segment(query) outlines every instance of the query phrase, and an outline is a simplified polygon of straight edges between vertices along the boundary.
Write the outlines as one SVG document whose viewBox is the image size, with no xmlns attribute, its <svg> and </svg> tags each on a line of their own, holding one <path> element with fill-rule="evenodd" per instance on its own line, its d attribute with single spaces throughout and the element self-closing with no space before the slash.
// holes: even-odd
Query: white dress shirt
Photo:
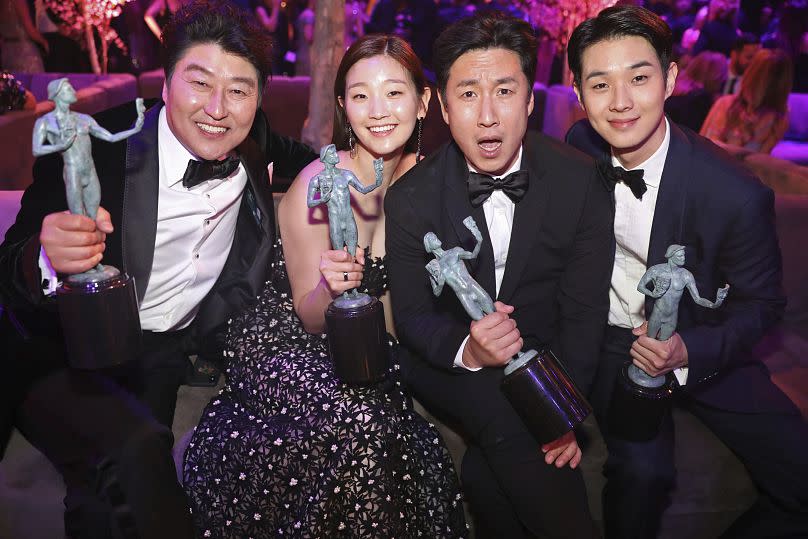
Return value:
<svg viewBox="0 0 808 539">
<path fill-rule="evenodd" d="M 637 290 L 637 285 L 647 269 L 647 262 L 651 231 L 659 188 L 670 142 L 670 127 L 666 118 L 666 131 L 662 144 L 647 160 L 632 169 L 642 169 L 644 173 L 643 178 L 647 188 L 641 199 L 637 199 L 625 183 L 620 182 L 615 185 L 615 208 L 614 231 L 616 243 L 615 258 L 610 287 L 610 306 L 608 321 L 610 325 L 629 329 L 639 327 L 645 320 L 644 308 L 646 296 Z M 687 367 L 673 371 L 682 386 L 687 378 Z M 612 165 L 622 166 L 618 159 L 612 155 Z"/>
<path fill-rule="evenodd" d="M 242 194 L 247 181 L 246 171 L 242 165 L 228 178 L 204 182 L 190 189 L 183 187 L 181 183 L 188 161 L 194 157 L 170 131 L 163 108 L 160 113 L 158 129 L 159 178 L 158 215 L 153 263 L 149 280 L 140 309 L 141 326 L 144 330 L 161 331 L 177 330 L 188 326 L 193 320 L 203 299 L 212 288 L 226 262 L 233 240 Z"/>
<path fill-rule="evenodd" d="M 496 294 L 498 295 L 503 278 L 507 261 L 515 207 L 515 203 L 501 190 L 495 190 L 483 204 L 483 209 L 492 246 L 494 262 Z M 454 366 L 475 371 L 480 369 L 467 367 L 462 361 L 462 354 L 469 337 L 468 335 L 461 344 L 454 360 Z M 494 178 L 501 178 L 521 169 L 523 147 L 520 147 L 517 158 L 511 167 L 503 174 Z M 470 172 L 477 172 L 473 166 L 467 162 Z"/>
<path fill-rule="evenodd" d="M 164 108 L 160 111 L 158 123 L 158 142 L 159 176 L 157 223 L 152 268 L 139 312 L 142 329 L 159 332 L 183 329 L 192 322 L 203 299 L 210 291 L 222 270 L 229 254 L 233 239 L 243 190 L 248 179 L 242 164 L 229 178 L 204 182 L 190 189 L 183 187 L 181 183 L 188 161 L 194 157 L 179 141 L 169 129 Z M 41 249 L 39 264 L 43 279 L 49 280 L 45 294 L 53 292 L 57 285 L 57 278 L 43 249 Z"/>
</svg>

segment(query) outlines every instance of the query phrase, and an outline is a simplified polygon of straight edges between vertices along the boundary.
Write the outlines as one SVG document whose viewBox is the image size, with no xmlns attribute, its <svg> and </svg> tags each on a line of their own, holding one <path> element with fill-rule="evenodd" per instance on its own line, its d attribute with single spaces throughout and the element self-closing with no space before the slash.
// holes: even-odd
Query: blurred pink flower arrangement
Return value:
<svg viewBox="0 0 808 539">
<path fill-rule="evenodd" d="M 125 44 L 118 34 L 111 26 L 111 20 L 120 15 L 124 4 L 131 0 L 44 0 L 46 7 L 60 21 L 59 25 L 62 33 L 80 42 L 88 52 L 94 73 L 106 73 L 107 69 L 109 45 L 113 45 L 120 49 L 126 55 L 128 51 Z M 96 36 L 101 45 L 101 52 L 96 49 Z"/>
</svg>

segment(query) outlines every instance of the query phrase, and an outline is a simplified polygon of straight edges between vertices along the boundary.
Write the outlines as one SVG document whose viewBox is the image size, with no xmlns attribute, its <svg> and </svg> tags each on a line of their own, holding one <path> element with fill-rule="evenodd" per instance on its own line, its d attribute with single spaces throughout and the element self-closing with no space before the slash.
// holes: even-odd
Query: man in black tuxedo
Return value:
<svg viewBox="0 0 808 539">
<path fill-rule="evenodd" d="M 182 8 L 165 31 L 166 79 L 162 103 L 148 110 L 142 132 L 120 143 L 93 142 L 92 152 L 103 192 L 97 220 L 67 213 L 60 155 L 41 158 L 35 164 L 34 181 L 23 196 L 21 209 L 0 250 L 0 294 L 5 312 L 0 326 L 5 351 L 2 420 L 4 437 L 14 425 L 59 468 L 67 485 L 65 524 L 69 537 L 191 537 L 193 533 L 186 501 L 173 467 L 171 430 L 177 391 L 185 376 L 189 352 L 220 331 L 228 318 L 256 297 L 268 271 L 275 235 L 273 204 L 266 166 L 272 160 L 275 172 L 292 178 L 316 156 L 308 147 L 272 134 L 258 109 L 263 84 L 270 70 L 270 44 L 262 29 L 246 15 L 222 3 L 199 1 Z M 136 364 L 109 371 L 78 371 L 67 368 L 61 330 L 51 294 L 60 274 L 79 272 L 93 267 L 101 258 L 124 271 L 135 278 L 144 346 Z M 134 105 L 99 116 L 99 123 L 115 132 L 134 121 Z"/>
<path fill-rule="evenodd" d="M 598 533 L 589 513 L 583 481 L 576 467 L 581 455 L 573 432 L 541 448 L 501 392 L 502 368 L 519 349 L 549 347 L 562 359 L 581 388 L 587 389 L 594 373 L 608 302 L 608 277 L 612 256 L 611 216 L 608 192 L 598 180 L 590 160 L 573 149 L 536 133 L 526 134 L 527 119 L 533 107 L 532 85 L 536 66 L 536 42 L 529 24 L 495 12 L 462 20 L 445 30 L 436 42 L 434 58 L 442 113 L 454 138 L 393 185 L 385 198 L 387 245 L 393 310 L 399 339 L 414 357 L 402 359 L 405 378 L 417 398 L 433 413 L 460 424 L 469 440 L 460 475 L 474 514 L 478 537 L 594 537 Z M 484 237 L 478 258 L 468 261 L 469 272 L 496 301 L 496 312 L 472 323 L 454 294 L 433 295 L 425 266 L 430 258 L 424 250 L 424 234 L 434 231 L 447 248 L 460 245 L 471 252 L 476 240 L 461 221 L 472 215 Z"/>
<path fill-rule="evenodd" d="M 773 193 L 714 144 L 665 118 L 663 106 L 674 87 L 678 68 L 671 60 L 671 32 L 665 23 L 650 11 L 632 5 L 605 9 L 596 18 L 583 22 L 571 35 L 568 54 L 576 92 L 589 120 L 576 123 L 567 134 L 568 142 L 603 161 L 604 180 L 613 191 L 616 252 L 611 281 L 609 323 L 591 399 L 609 450 L 603 508 L 607 538 L 654 538 L 676 477 L 673 461 L 674 431 L 669 412 L 664 419 L 658 436 L 647 442 L 628 442 L 610 433 L 607 411 L 619 369 L 629 360 L 653 376 L 675 373 L 674 402 L 702 420 L 743 462 L 761 492 L 760 500 L 725 532 L 728 537 L 808 537 L 808 468 L 805 457 L 808 428 L 793 403 L 771 382 L 766 367 L 750 353 L 761 336 L 781 317 L 785 303 L 781 287 L 782 269 L 774 219 Z M 718 310 L 700 308 L 688 294 L 679 303 L 677 332 L 664 342 L 646 336 L 644 320 L 653 303 L 635 288 L 648 267 L 665 261 L 665 251 L 672 243 L 685 246 L 685 266 L 693 275 L 699 291 L 708 296 L 728 282 L 730 294 Z M 605 177 L 623 178 L 617 183 Z"/>
</svg>

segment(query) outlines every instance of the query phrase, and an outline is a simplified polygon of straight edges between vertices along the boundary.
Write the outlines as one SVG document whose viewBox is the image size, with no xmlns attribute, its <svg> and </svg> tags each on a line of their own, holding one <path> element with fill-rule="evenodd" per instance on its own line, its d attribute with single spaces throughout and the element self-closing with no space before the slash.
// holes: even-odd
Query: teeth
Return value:
<svg viewBox="0 0 808 539">
<path fill-rule="evenodd" d="M 478 144 L 485 150 L 488 151 L 492 151 L 498 148 L 501 144 L 502 143 L 498 141 L 496 142 L 482 142 Z"/>
<path fill-rule="evenodd" d="M 213 126 L 201 123 L 196 123 L 197 126 L 204 131 L 209 133 L 216 134 L 222 133 L 226 131 L 226 127 L 221 127 Z"/>
<path fill-rule="evenodd" d="M 386 126 L 370 127 L 369 130 L 374 133 L 388 132 L 395 128 L 395 125 L 388 125 Z"/>
</svg>

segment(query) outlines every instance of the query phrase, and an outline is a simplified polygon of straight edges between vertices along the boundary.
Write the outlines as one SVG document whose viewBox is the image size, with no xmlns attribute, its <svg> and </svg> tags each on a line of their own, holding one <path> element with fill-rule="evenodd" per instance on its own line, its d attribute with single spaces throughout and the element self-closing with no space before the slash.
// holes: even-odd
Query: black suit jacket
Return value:
<svg viewBox="0 0 808 539">
<path fill-rule="evenodd" d="M 293 177 L 317 156 L 309 147 L 271 132 L 263 114 L 259 109 L 249 137 L 237 148 L 249 179 L 241 203 L 232 247 L 225 265 L 215 285 L 205 298 L 193 323 L 196 335 L 206 335 L 255 298 L 264 282 L 271 261 L 275 234 L 274 209 L 271 188 L 267 179 L 266 164 L 273 161 L 276 174 Z M 119 143 L 109 143 L 93 138 L 92 152 L 102 191 L 101 205 L 110 212 L 115 231 L 107 237 L 103 262 L 118 267 L 134 277 L 139 301 L 143 299 L 148 282 L 153 259 L 157 221 L 158 173 L 157 133 L 159 112 L 163 105 L 159 103 L 147 111 L 143 129 L 137 134 Z M 16 333 L 28 338 L 59 336 L 59 325 L 53 309 L 53 301 L 42 294 L 38 265 L 40 228 L 44 215 L 67 209 L 62 173 L 62 158 L 58 153 L 37 159 L 34 168 L 34 183 L 23 193 L 21 210 L 0 248 L 0 296 L 16 322 Z M 97 115 L 99 123 L 114 132 L 127 128 L 134 122 L 135 108 L 131 103 Z"/>
<path fill-rule="evenodd" d="M 665 262 L 664 254 L 669 245 L 675 243 L 685 245 L 685 266 L 694 276 L 700 295 L 713 301 L 718 288 L 729 282 L 729 294 L 721 308 L 714 310 L 699 307 L 687 293 L 679 305 L 677 330 L 688 349 L 689 372 L 685 390 L 701 401 L 716 407 L 745 412 L 795 409 L 786 396 L 770 382 L 767 369 L 752 353 L 752 349 L 762 336 L 783 314 L 785 303 L 781 285 L 782 273 L 781 257 L 775 228 L 774 193 L 722 150 L 696 133 L 670 122 L 671 136 L 653 219 L 647 261 L 648 266 Z M 609 146 L 592 128 L 587 120 L 580 120 L 567 132 L 567 142 L 597 158 L 608 158 Z M 653 307 L 653 300 L 647 298 L 645 307 L 648 314 Z"/>
<path fill-rule="evenodd" d="M 399 339 L 411 350 L 436 367 L 464 373 L 451 367 L 460 345 L 469 332 L 470 319 L 453 292 L 447 288 L 438 299 L 432 293 L 425 267 L 430 258 L 424 250 L 423 235 L 433 230 L 447 248 L 459 245 L 470 251 L 476 242 L 461 220 L 472 214 L 484 238 L 478 258 L 466 262 L 472 276 L 495 298 L 515 307 L 513 316 L 524 339 L 525 349 L 550 346 L 568 367 L 579 386 L 586 389 L 593 378 L 608 308 L 608 288 L 612 262 L 611 206 L 608 192 L 597 178 L 590 160 L 578 151 L 537 133 L 528 133 L 523 142 L 522 169 L 529 171 L 529 188 L 523 200 L 516 205 L 507 263 L 498 297 L 495 292 L 493 252 L 482 207 L 474 209 L 469 202 L 467 185 L 468 167 L 462 152 L 452 141 L 412 169 L 389 189 L 385 198 L 386 242 L 394 318 Z"/>
</svg>

